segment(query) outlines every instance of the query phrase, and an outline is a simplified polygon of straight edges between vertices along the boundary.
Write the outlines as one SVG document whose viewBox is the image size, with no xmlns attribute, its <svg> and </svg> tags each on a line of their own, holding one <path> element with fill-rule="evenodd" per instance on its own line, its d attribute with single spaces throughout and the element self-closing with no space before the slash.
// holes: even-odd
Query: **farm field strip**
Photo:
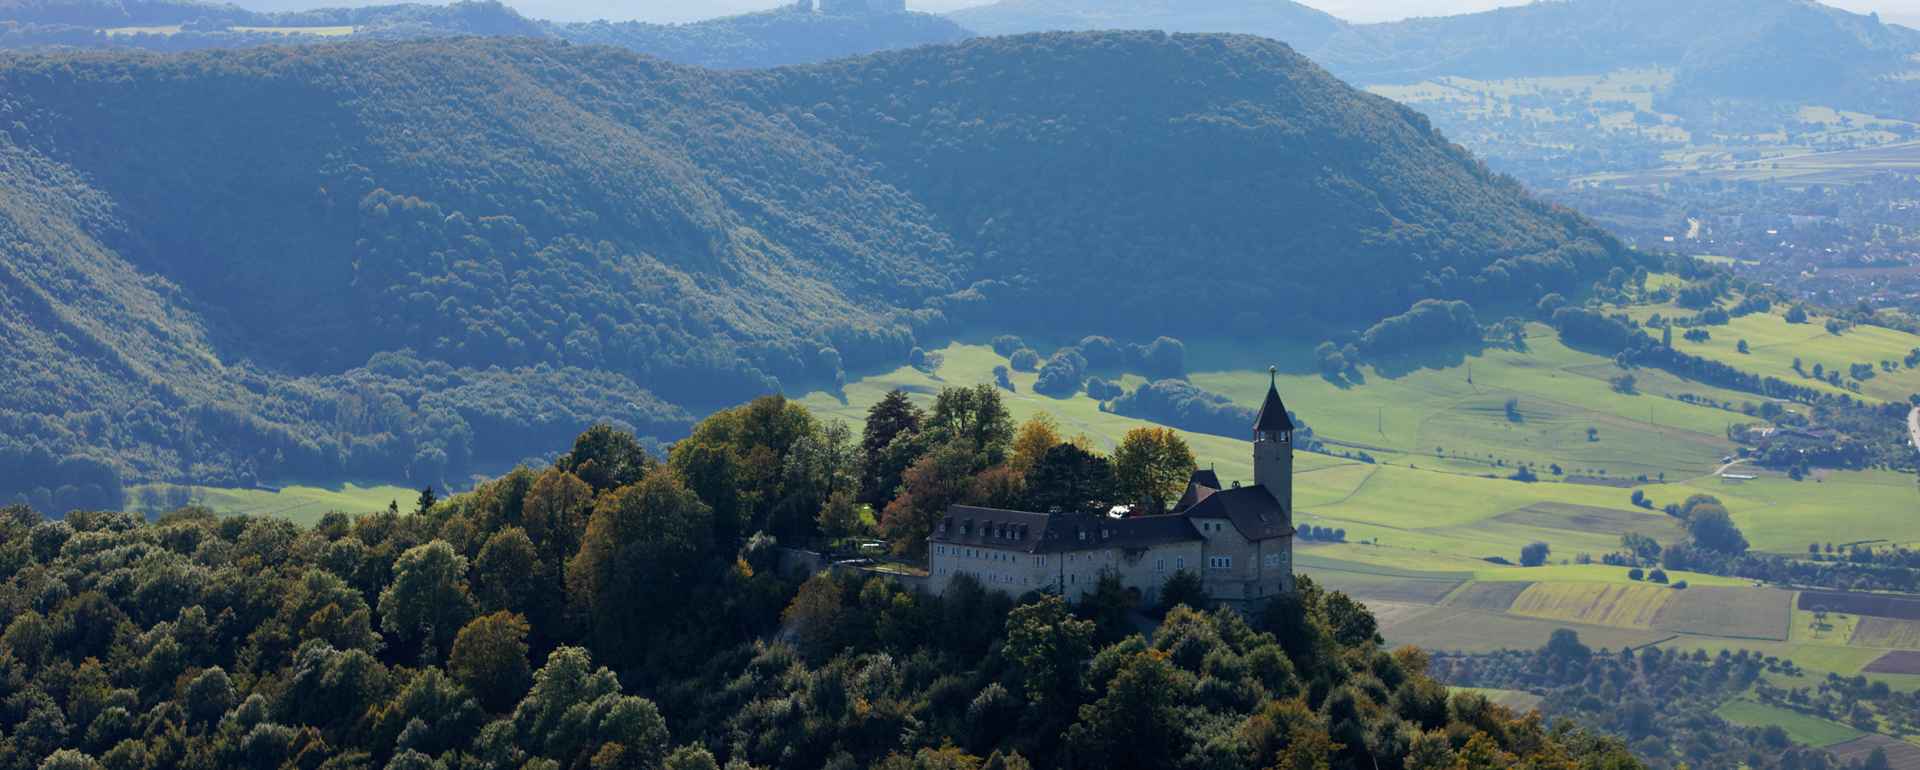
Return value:
<svg viewBox="0 0 1920 770">
<path fill-rule="evenodd" d="M 1885 653 L 1863 668 L 1862 673 L 1877 673 L 1911 675 L 1920 675 L 1920 651 L 1908 650 L 1893 650 Z"/>
<path fill-rule="evenodd" d="M 1876 749 L 1883 750 L 1891 770 L 1920 770 L 1920 747 L 1908 742 L 1877 734 L 1869 734 L 1853 740 L 1826 746 L 1841 762 L 1866 761 Z"/>
<path fill-rule="evenodd" d="M 1464 587 L 1446 598 L 1446 606 L 1463 609 L 1470 609 L 1494 612 L 1507 612 L 1519 596 L 1535 584 L 1528 582 L 1475 582 Z"/>
<path fill-rule="evenodd" d="M 1677 590 L 1665 586 L 1580 583 L 1533 583 L 1515 598 L 1507 612 L 1516 615 L 1620 628 L 1652 629 L 1654 617 L 1672 599 Z"/>
<path fill-rule="evenodd" d="M 1791 635 L 1793 592 L 1773 588 L 1700 586 L 1677 592 L 1653 617 L 1652 627 L 1661 630 L 1708 636 L 1784 641 Z"/>
<path fill-rule="evenodd" d="M 1861 647 L 1890 648 L 1901 650 L 1920 650 L 1920 621 L 1900 620 L 1878 617 L 1862 617 L 1858 622 L 1849 640 L 1850 644 Z M 1903 671 L 1894 673 L 1920 673 L 1920 671 Z"/>
</svg>

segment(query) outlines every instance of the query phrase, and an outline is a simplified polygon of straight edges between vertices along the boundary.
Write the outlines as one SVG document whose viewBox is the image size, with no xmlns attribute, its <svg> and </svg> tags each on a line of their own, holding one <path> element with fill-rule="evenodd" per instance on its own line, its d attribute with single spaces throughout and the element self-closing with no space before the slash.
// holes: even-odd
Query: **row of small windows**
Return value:
<svg viewBox="0 0 1920 770">
<path fill-rule="evenodd" d="M 984 549 L 939 545 L 935 544 L 934 549 L 935 555 L 1005 562 L 1018 561 L 1018 555 Z M 1047 557 L 1042 555 L 1033 555 L 1028 558 L 1033 567 L 1046 567 Z"/>
</svg>

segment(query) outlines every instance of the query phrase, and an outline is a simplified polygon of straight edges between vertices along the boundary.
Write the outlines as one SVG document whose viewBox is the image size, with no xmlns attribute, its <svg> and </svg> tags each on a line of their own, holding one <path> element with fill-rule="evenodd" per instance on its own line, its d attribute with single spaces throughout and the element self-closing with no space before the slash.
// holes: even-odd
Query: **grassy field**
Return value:
<svg viewBox="0 0 1920 770">
<path fill-rule="evenodd" d="M 281 516 L 309 525 L 326 513 L 336 511 L 355 514 L 384 510 L 393 501 L 410 511 L 420 491 L 398 486 L 361 486 L 345 484 L 331 488 L 295 485 L 283 487 L 277 491 L 194 486 L 189 488 L 191 502 L 211 509 L 219 513 Z M 129 500 L 138 501 L 147 487 L 130 487 Z"/>
<path fill-rule="evenodd" d="M 1323 440 L 1361 448 L 1377 456 L 1421 466 L 1507 475 L 1515 464 L 1560 465 L 1567 471 L 1622 476 L 1706 473 L 1732 446 L 1725 438 L 1727 425 L 1749 421 L 1739 414 L 1679 402 L 1652 392 L 1630 395 L 1615 392 L 1607 380 L 1617 372 L 1610 360 L 1564 347 L 1546 326 L 1531 326 L 1527 351 L 1493 349 L 1364 367 L 1359 382 L 1334 382 L 1312 371 L 1289 369 L 1312 362 L 1310 351 L 1302 344 L 1244 342 L 1194 345 L 1190 350 L 1193 383 L 1255 408 L 1263 391 L 1245 386 L 1246 372 L 1262 370 L 1267 362 L 1282 362 L 1281 391 L 1291 409 L 1302 415 Z M 1685 391 L 1734 401 L 1734 394 L 1691 385 Z M 1519 420 L 1508 419 L 1505 404 L 1516 398 Z M 1598 429 L 1598 441 L 1588 441 L 1587 428 Z"/>
<path fill-rule="evenodd" d="M 1691 342 L 1676 334 L 1674 344 L 1677 350 L 1728 364 L 1759 375 L 1775 377 L 1831 393 L 1845 393 L 1880 401 L 1905 402 L 1911 394 L 1920 393 L 1920 369 L 1899 368 L 1892 372 L 1880 371 L 1881 361 L 1899 362 L 1915 348 L 1920 348 L 1920 336 L 1879 327 L 1857 326 L 1835 334 L 1826 331 L 1823 319 L 1816 317 L 1807 323 L 1789 324 L 1781 312 L 1748 314 L 1722 326 L 1705 327 L 1712 337 L 1704 342 Z M 1860 382 L 1861 390 L 1856 394 L 1844 387 L 1836 387 L 1793 370 L 1794 359 L 1799 358 L 1806 373 L 1819 363 L 1826 370 L 1838 369 L 1843 375 L 1843 384 L 1852 378 L 1846 376 L 1852 364 L 1861 363 L 1873 365 L 1876 375 Z M 1638 307 L 1630 314 L 1641 320 L 1657 311 Z M 1748 343 L 1750 353 L 1738 353 L 1737 346 L 1742 339 Z"/>
<path fill-rule="evenodd" d="M 1678 501 L 1697 491 L 1720 498 L 1756 550 L 1804 554 L 1809 543 L 1840 543 L 1878 539 L 1897 544 L 1911 544 L 1920 541 L 1920 490 L 1912 475 L 1886 471 L 1845 471 L 1797 482 L 1774 474 L 1752 480 L 1735 482 L 1713 477 L 1690 480 L 1682 484 L 1645 487 L 1647 494 L 1661 501 Z"/>
<path fill-rule="evenodd" d="M 1523 712 L 1533 710 L 1543 699 L 1539 696 L 1525 691 L 1491 688 L 1449 687 L 1450 692 L 1464 692 L 1477 693 L 1491 702 Z"/>
<path fill-rule="evenodd" d="M 1777 725 L 1784 729 L 1793 741 L 1814 746 L 1825 746 L 1855 739 L 1865 734 L 1849 726 L 1748 700 L 1740 699 L 1724 704 L 1714 712 L 1728 721 L 1738 725 L 1749 726 Z"/>
</svg>

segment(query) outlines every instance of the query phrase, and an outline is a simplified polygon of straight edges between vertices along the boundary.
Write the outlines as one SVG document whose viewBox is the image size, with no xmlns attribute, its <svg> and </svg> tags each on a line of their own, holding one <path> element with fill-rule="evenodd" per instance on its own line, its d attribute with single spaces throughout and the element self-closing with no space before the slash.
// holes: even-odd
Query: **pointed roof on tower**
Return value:
<svg viewBox="0 0 1920 770">
<path fill-rule="evenodd" d="M 1270 387 L 1254 424 L 1253 428 L 1256 433 L 1287 431 L 1294 431 L 1296 426 L 1292 423 L 1277 391 L 1277 367 L 1270 366 Z"/>
</svg>

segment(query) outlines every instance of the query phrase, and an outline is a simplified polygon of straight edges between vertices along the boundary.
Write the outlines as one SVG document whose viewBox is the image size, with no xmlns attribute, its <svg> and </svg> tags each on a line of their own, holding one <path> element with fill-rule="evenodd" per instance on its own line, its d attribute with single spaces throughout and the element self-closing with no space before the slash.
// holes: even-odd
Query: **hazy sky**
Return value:
<svg viewBox="0 0 1920 770">
<path fill-rule="evenodd" d="M 610 2 L 590 0 L 507 0 L 511 4 L 530 16 L 569 20 L 603 18 L 657 21 L 685 21 L 763 9 L 783 4 L 786 0 L 617 0 Z M 1306 4 L 1353 21 L 1385 21 L 1419 15 L 1438 15 L 1483 10 L 1506 5 L 1521 4 L 1513 0 L 1300 0 Z M 1827 0 L 1828 4 L 1859 12 L 1879 11 L 1885 19 L 1920 28 L 1920 0 Z M 980 4 L 984 0 L 908 0 L 909 7 L 937 12 Z"/>
</svg>

